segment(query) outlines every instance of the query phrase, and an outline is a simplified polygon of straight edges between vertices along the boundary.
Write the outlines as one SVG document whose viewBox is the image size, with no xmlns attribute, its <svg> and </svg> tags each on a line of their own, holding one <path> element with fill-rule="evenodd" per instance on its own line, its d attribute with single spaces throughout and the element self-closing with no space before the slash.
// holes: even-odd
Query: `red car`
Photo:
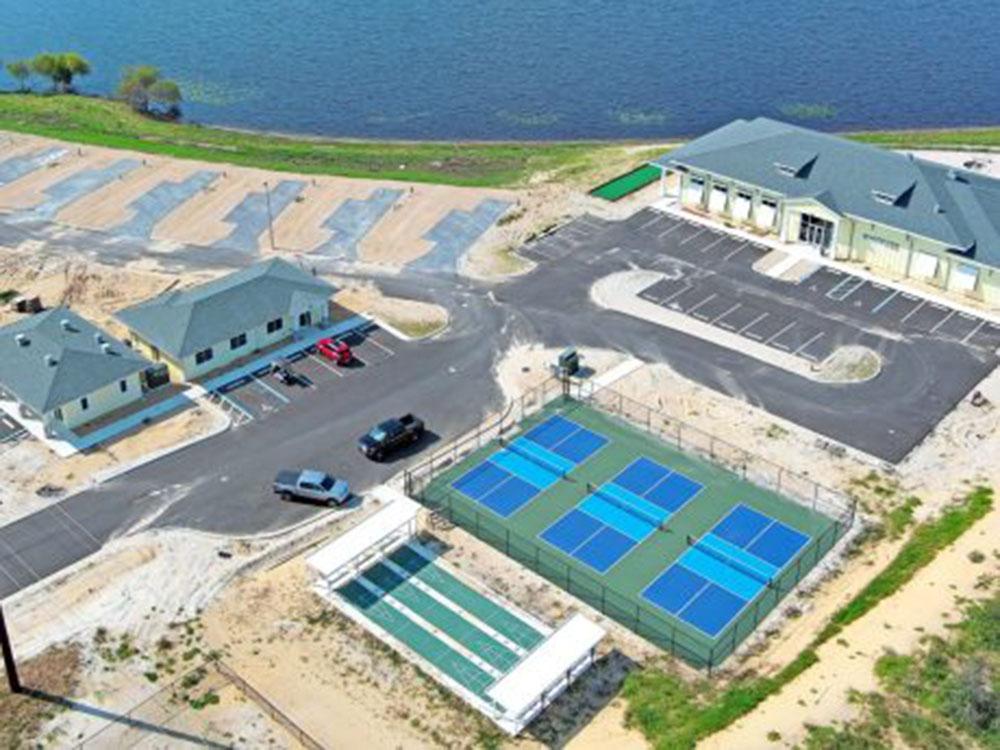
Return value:
<svg viewBox="0 0 1000 750">
<path fill-rule="evenodd" d="M 321 339 L 317 344 L 317 350 L 320 355 L 332 361 L 341 366 L 350 364 L 353 357 L 351 349 L 347 343 L 330 338 Z"/>
</svg>

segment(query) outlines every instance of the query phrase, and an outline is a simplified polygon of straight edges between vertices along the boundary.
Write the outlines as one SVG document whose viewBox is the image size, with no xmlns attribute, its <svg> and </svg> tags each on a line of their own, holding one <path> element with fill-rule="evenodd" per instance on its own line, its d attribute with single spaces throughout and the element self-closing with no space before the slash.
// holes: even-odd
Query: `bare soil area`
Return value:
<svg viewBox="0 0 1000 750">
<path fill-rule="evenodd" d="M 335 302 L 357 313 L 368 315 L 407 337 L 414 339 L 426 338 L 441 332 L 448 324 L 449 317 L 447 311 L 439 305 L 415 300 L 384 296 L 374 283 L 361 282 L 331 278 L 331 282 L 340 287 L 340 291 L 334 297 Z"/>
</svg>

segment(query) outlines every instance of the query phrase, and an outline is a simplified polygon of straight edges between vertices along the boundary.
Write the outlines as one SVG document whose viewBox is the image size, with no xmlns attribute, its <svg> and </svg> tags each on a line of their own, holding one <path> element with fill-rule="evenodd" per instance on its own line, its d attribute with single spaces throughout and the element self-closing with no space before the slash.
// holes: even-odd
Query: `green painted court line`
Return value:
<svg viewBox="0 0 1000 750">
<path fill-rule="evenodd" d="M 485 697 L 485 691 L 495 682 L 492 677 L 469 660 L 366 589 L 364 585 L 354 580 L 337 590 L 339 594 L 376 624 L 407 646 L 442 672 L 479 696 Z"/>
<path fill-rule="evenodd" d="M 619 176 L 589 191 L 591 195 L 613 202 L 639 190 L 660 178 L 661 174 L 660 169 L 647 164 L 639 167 L 629 172 Z"/>
<path fill-rule="evenodd" d="M 389 558 L 426 584 L 457 604 L 463 609 L 522 648 L 530 650 L 543 640 L 544 636 L 525 621 L 503 608 L 494 601 L 471 588 L 449 573 L 428 560 L 422 555 L 407 546 L 403 546 L 392 553 Z"/>
<path fill-rule="evenodd" d="M 508 671 L 518 662 L 518 655 L 461 616 L 446 607 L 383 564 L 378 563 L 365 571 L 362 575 L 424 620 L 442 631 L 458 643 L 493 667 L 504 672 Z"/>
</svg>

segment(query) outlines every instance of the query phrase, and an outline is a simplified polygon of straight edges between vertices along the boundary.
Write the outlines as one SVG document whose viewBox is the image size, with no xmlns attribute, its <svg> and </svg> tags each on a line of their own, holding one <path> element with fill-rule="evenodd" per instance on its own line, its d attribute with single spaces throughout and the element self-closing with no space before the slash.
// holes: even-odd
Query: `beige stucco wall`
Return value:
<svg viewBox="0 0 1000 750">
<path fill-rule="evenodd" d="M 125 378 L 128 387 L 124 393 L 120 390 L 119 381 L 115 381 L 87 395 L 88 405 L 86 410 L 82 410 L 80 399 L 69 402 L 61 406 L 62 418 L 62 423 L 69 428 L 73 429 L 87 423 L 95 420 L 115 410 L 128 405 L 140 399 L 143 395 L 140 374 L 136 373 Z M 55 419 L 55 410 L 46 417 Z"/>
</svg>

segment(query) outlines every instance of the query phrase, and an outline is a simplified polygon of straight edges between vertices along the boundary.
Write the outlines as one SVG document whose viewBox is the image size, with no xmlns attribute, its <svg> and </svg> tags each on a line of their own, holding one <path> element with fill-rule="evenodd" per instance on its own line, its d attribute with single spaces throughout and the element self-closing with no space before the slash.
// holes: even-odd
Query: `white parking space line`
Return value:
<svg viewBox="0 0 1000 750">
<path fill-rule="evenodd" d="M 824 336 L 826 332 L 819 332 L 795 350 L 795 354 L 797 355 Z"/>
<path fill-rule="evenodd" d="M 685 284 L 681 289 L 660 301 L 660 305 L 665 305 L 671 301 L 675 298 L 694 287 Z"/>
<path fill-rule="evenodd" d="M 693 307 L 687 310 L 685 314 L 693 315 L 695 311 L 710 301 L 718 296 L 716 293 L 712 293 L 697 304 Z"/>
<path fill-rule="evenodd" d="M 338 377 L 344 377 L 343 373 L 339 372 L 335 367 L 327 363 L 320 357 L 306 352 L 305 356 L 312 360 Z"/>
<path fill-rule="evenodd" d="M 749 242 L 744 242 L 728 254 L 723 258 L 728 261 L 735 257 L 738 254 L 748 247 Z"/>
<path fill-rule="evenodd" d="M 79 536 L 79 531 L 83 531 L 83 536 L 93 544 L 96 549 L 100 549 L 101 545 L 93 535 L 68 514 L 61 506 L 57 504 L 53 508 L 57 512 L 53 514 L 58 523 L 74 537 Z M 64 516 L 72 525 L 63 520 Z"/>
<path fill-rule="evenodd" d="M 980 331 L 986 323 L 985 319 L 980 320 L 979 324 L 973 329 L 962 339 L 962 343 L 968 343 L 974 335 Z"/>
<path fill-rule="evenodd" d="M 707 245 L 699 249 L 699 252 L 705 253 L 713 247 L 717 245 L 727 239 L 725 236 L 721 236 Z"/>
<path fill-rule="evenodd" d="M 950 313 L 943 318 L 936 324 L 930 329 L 930 333 L 934 333 L 945 323 L 955 315 L 955 311 L 953 309 Z"/>
<path fill-rule="evenodd" d="M 682 222 L 678 222 L 678 223 L 672 226 L 668 229 L 658 234 L 657 238 L 662 239 L 673 232 L 682 227 L 685 226 Z"/>
<path fill-rule="evenodd" d="M 793 321 L 779 331 L 774 334 L 767 339 L 765 343 L 769 344 L 795 326 L 796 322 Z"/>
<path fill-rule="evenodd" d="M 877 313 L 897 296 L 900 294 L 900 290 L 895 290 L 871 309 L 871 313 Z"/>
<path fill-rule="evenodd" d="M 926 300 L 921 300 L 919 304 L 911 310 L 900 320 L 900 324 L 904 323 L 914 314 L 921 309 L 927 304 Z"/>
<path fill-rule="evenodd" d="M 258 384 L 282 401 L 284 403 L 290 403 L 290 399 L 265 383 L 259 376 L 253 375 L 252 379 Z"/>
<path fill-rule="evenodd" d="M 16 560 L 36 581 L 41 579 L 37 572 L 29 565 L 19 553 L 10 546 L 10 544 L 3 540 L 0 540 L 11 554 L 12 558 Z"/>
<path fill-rule="evenodd" d="M 694 234 L 680 242 L 679 245 L 684 245 L 703 234 L 707 230 L 703 228 Z"/>
<path fill-rule="evenodd" d="M 739 331 L 740 334 L 744 334 L 751 338 L 756 338 L 757 340 L 761 340 L 761 337 L 755 337 L 747 332 L 752 326 L 766 318 L 769 314 L 765 312 L 760 315 L 742 328 Z"/>
<path fill-rule="evenodd" d="M 372 335 L 365 336 L 365 341 L 369 341 L 392 357 L 396 354 L 394 351 L 388 347 L 384 345 L 377 340 Z"/>
<path fill-rule="evenodd" d="M 721 314 L 717 316 L 711 322 L 712 324 L 716 324 L 731 313 L 738 309 L 742 306 L 741 303 L 736 303 L 730 308 Z"/>
</svg>

